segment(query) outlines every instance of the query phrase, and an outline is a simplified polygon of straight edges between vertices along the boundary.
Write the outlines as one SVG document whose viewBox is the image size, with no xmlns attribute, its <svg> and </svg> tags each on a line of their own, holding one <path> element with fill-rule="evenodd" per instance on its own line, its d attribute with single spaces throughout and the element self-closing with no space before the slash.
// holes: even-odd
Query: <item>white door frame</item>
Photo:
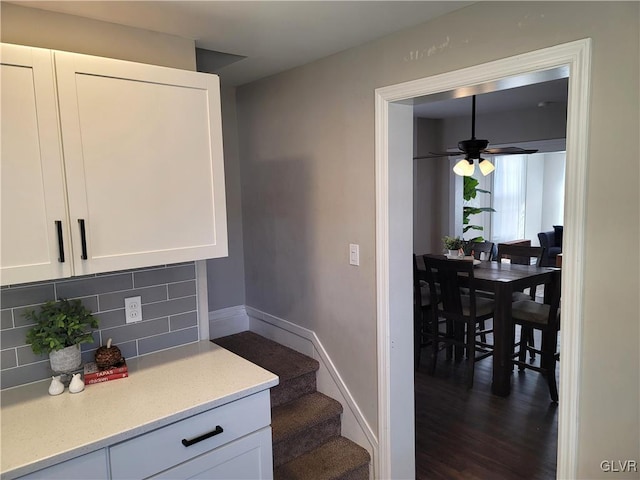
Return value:
<svg viewBox="0 0 640 480">
<path fill-rule="evenodd" d="M 413 314 L 411 286 L 412 266 L 412 137 L 412 98 L 483 84 L 505 78 L 564 66 L 569 68 L 569 82 L 567 124 L 567 147 L 563 252 L 563 334 L 561 338 L 562 361 L 560 367 L 561 400 L 559 406 L 557 478 L 575 478 L 577 474 L 579 375 L 582 337 L 584 233 L 588 152 L 589 98 L 591 39 L 584 39 L 430 77 L 377 89 L 375 93 L 376 242 L 379 453 L 376 464 L 377 477 L 383 479 L 413 478 L 415 474 L 414 417 L 413 404 L 414 386 L 412 326 Z"/>
</svg>

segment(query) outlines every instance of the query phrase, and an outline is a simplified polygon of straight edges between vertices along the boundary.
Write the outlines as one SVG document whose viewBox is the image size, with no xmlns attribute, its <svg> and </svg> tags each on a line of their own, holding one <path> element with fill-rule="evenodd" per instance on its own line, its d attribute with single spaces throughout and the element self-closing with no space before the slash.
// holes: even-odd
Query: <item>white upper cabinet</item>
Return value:
<svg viewBox="0 0 640 480">
<path fill-rule="evenodd" d="M 0 144 L 1 207 L 0 276 L 3 285 L 44 279 L 70 276 L 72 272 L 64 177 L 52 60 L 52 53 L 47 50 L 6 45 L 1 45 L 0 96 L 1 131 Z"/>
<path fill-rule="evenodd" d="M 219 87 L 218 76 L 65 52 L 53 51 L 69 221 L 64 223 L 64 245 L 70 244 L 72 276 L 225 256 L 227 252 L 227 233 Z M 3 219 L 6 208 L 19 221 L 22 214 L 20 203 L 15 204 L 13 190 L 5 200 L 5 165 L 3 140 Z M 19 158 L 18 166 L 9 172 L 9 183 L 18 173 L 35 181 L 34 166 L 28 173 L 22 169 L 23 159 Z M 15 141 L 25 148 L 33 148 L 32 141 Z M 3 220 L 2 244 L 15 233 L 6 234 Z M 57 124 L 46 127 L 49 132 L 57 129 Z M 5 96 L 4 62 L 3 58 L 3 92 Z M 4 137 L 5 114 L 3 106 L 2 119 Z M 40 177 L 51 177 L 48 172 L 40 172 Z M 22 131 L 27 127 L 20 126 L 10 127 Z M 57 276 L 67 276 L 68 272 L 60 272 Z M 63 190 L 64 181 L 57 179 Z M 5 268 L 3 247 L 3 278 Z"/>
</svg>

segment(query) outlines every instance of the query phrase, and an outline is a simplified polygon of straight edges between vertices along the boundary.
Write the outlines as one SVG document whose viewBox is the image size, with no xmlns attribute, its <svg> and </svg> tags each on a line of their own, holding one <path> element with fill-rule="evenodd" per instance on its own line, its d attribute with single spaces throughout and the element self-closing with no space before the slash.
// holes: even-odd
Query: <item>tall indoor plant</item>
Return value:
<svg viewBox="0 0 640 480">
<path fill-rule="evenodd" d="M 60 373 L 73 371 L 81 365 L 80 344 L 93 342 L 92 330 L 98 328 L 98 319 L 78 300 L 61 299 L 57 301 L 48 301 L 41 307 L 39 311 L 29 310 L 23 314 L 25 318 L 34 322 L 34 326 L 28 330 L 26 339 L 35 354 L 48 353 L 52 370 Z"/>
<path fill-rule="evenodd" d="M 463 198 L 465 202 L 463 209 L 463 237 L 470 230 L 479 231 L 483 231 L 483 226 L 470 224 L 470 216 L 484 212 L 495 212 L 495 209 L 488 207 L 476 207 L 468 204 L 471 200 L 475 199 L 478 193 L 485 193 L 490 194 L 490 191 L 478 188 L 479 181 L 471 176 L 463 176 Z M 466 243 L 483 242 L 484 238 L 480 235 L 466 240 Z"/>
</svg>

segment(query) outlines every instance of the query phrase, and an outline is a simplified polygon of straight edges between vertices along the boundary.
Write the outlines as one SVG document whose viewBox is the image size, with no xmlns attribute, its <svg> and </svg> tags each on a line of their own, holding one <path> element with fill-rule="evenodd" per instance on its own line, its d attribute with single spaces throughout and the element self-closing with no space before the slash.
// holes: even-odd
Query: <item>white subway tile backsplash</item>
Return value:
<svg viewBox="0 0 640 480">
<path fill-rule="evenodd" d="M 191 262 L 55 281 L 15 285 L 0 289 L 1 322 L 2 334 L 0 338 L 0 388 L 4 389 L 47 378 L 51 375 L 48 355 L 35 355 L 26 343 L 26 335 L 31 323 L 22 316 L 27 309 L 38 309 L 44 302 L 57 298 L 79 298 L 98 318 L 100 326 L 94 334 L 94 343 L 81 345 L 83 361 L 92 361 L 97 348 L 111 337 L 126 359 L 198 340 L 197 315 L 197 290 L 195 264 Z M 124 299 L 132 296 L 142 296 L 143 322 L 125 324 Z"/>
</svg>

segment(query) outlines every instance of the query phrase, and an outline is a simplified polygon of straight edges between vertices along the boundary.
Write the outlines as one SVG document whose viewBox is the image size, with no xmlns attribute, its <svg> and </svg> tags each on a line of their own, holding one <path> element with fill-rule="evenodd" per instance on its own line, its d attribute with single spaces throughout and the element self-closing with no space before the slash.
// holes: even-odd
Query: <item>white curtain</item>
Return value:
<svg viewBox="0 0 640 480">
<path fill-rule="evenodd" d="M 526 176 L 526 155 L 510 155 L 508 156 L 494 156 L 495 169 L 493 176 L 492 200 L 495 211 L 492 215 L 492 228 L 491 241 L 497 244 L 503 242 L 525 238 Z"/>
</svg>

